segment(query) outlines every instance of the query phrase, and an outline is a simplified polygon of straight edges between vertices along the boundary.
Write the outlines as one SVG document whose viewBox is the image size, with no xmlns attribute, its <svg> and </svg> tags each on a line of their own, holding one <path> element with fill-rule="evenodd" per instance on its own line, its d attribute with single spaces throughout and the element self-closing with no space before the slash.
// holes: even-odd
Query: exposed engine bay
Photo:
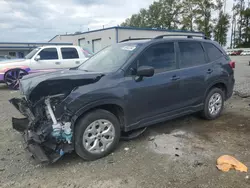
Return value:
<svg viewBox="0 0 250 188">
<path fill-rule="evenodd" d="M 57 106 L 61 102 L 64 97 L 64 94 L 59 94 L 40 99 L 33 107 L 24 99 L 19 99 L 15 98 L 10 100 L 10 101 L 21 113 L 28 118 L 21 119 L 13 118 L 13 128 L 24 134 L 24 138 L 28 145 L 28 148 L 34 156 L 37 159 L 42 162 L 55 162 L 62 156 L 66 153 L 70 152 L 74 150 L 72 143 L 72 137 L 73 135 L 71 127 L 71 123 L 69 119 L 66 115 L 60 119 L 56 118 L 55 113 L 54 113 Z"/>
<path fill-rule="evenodd" d="M 72 118 L 75 112 L 81 107 L 81 103 L 79 105 L 73 105 L 73 112 L 66 107 L 72 101 L 76 101 L 77 96 L 82 94 L 82 92 L 77 93 L 77 88 L 97 82 L 104 76 L 100 73 L 87 73 L 74 69 L 71 70 L 67 70 L 59 71 L 43 74 L 29 75 L 24 77 L 21 81 L 19 87 L 22 98 L 12 98 L 10 101 L 14 106 L 25 118 L 20 119 L 16 118 L 12 118 L 13 128 L 23 134 L 28 149 L 32 154 L 32 156 L 40 162 L 55 162 L 66 153 L 69 153 L 74 150 L 74 143 Z M 68 96 L 69 101 L 66 101 Z"/>
</svg>

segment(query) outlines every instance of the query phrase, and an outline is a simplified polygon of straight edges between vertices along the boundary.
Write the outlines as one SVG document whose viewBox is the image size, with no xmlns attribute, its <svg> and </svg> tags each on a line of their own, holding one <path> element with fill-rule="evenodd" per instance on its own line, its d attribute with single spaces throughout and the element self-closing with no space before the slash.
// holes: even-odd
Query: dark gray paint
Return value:
<svg viewBox="0 0 250 188">
<path fill-rule="evenodd" d="M 66 112 L 71 115 L 74 120 L 87 111 L 102 105 L 106 105 L 111 104 L 119 106 L 124 111 L 124 125 L 123 129 L 126 131 L 160 122 L 187 114 L 202 110 L 205 95 L 209 88 L 218 83 L 224 84 L 227 90 L 227 98 L 231 96 L 233 91 L 234 81 L 233 71 L 228 64 L 229 60 L 225 53 L 217 43 L 210 41 L 191 39 L 180 39 L 187 41 L 211 42 L 223 51 L 224 56 L 214 62 L 208 62 L 208 58 L 206 64 L 188 68 L 180 69 L 178 53 L 176 55 L 177 66 L 176 70 L 159 73 L 149 78 L 144 78 L 140 81 L 137 80 L 136 76 L 130 75 L 130 69 L 133 65 L 140 54 L 144 52 L 149 47 L 158 43 L 174 41 L 175 43 L 176 52 L 178 52 L 178 39 L 161 39 L 157 40 L 145 41 L 141 47 L 118 71 L 106 74 L 98 73 L 88 73 L 78 70 L 69 70 L 63 73 L 58 72 L 52 73 L 42 76 L 42 75 L 27 77 L 22 82 L 22 89 L 24 93 L 32 93 L 42 82 L 47 90 L 69 84 L 78 83 L 77 85 L 73 85 L 75 89 L 71 87 L 66 87 L 67 96 L 60 105 L 56 108 L 56 115 L 59 119 Z M 51 84 L 51 80 L 56 81 L 52 83 L 60 83 L 55 85 Z M 34 85 L 30 79 L 36 80 Z M 62 92 L 59 88 L 55 92 Z M 127 43 L 137 43 L 135 41 Z M 61 80 L 65 81 L 64 84 Z"/>
</svg>

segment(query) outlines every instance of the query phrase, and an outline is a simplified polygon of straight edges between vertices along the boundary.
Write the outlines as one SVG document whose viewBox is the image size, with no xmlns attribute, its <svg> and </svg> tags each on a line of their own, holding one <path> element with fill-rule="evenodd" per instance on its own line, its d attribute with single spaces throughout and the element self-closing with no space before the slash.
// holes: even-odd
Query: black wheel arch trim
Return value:
<svg viewBox="0 0 250 188">
<path fill-rule="evenodd" d="M 224 84 L 226 88 L 227 91 L 228 89 L 228 83 L 227 83 L 223 80 L 217 80 L 209 84 L 206 90 L 204 97 L 205 98 L 208 93 L 211 89 L 211 88 L 217 84 Z"/>
<path fill-rule="evenodd" d="M 127 116 L 126 115 L 125 106 L 124 101 L 123 101 L 119 99 L 107 98 L 108 99 L 103 99 L 89 103 L 76 111 L 76 113 L 72 116 L 72 120 L 71 121 L 73 126 L 71 127 L 74 127 L 77 120 L 77 119 L 85 113 L 91 110 L 92 109 L 94 109 L 98 107 L 98 106 L 107 105 L 116 105 L 122 108 L 124 113 L 124 117 L 125 117 Z M 126 117 L 124 120 L 126 121 Z M 126 126 L 126 123 L 125 124 Z"/>
</svg>

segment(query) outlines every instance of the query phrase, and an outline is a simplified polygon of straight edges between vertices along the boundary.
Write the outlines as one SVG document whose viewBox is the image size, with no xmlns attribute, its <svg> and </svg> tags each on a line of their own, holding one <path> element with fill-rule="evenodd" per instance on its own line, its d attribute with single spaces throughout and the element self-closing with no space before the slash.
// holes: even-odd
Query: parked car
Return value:
<svg viewBox="0 0 250 188">
<path fill-rule="evenodd" d="M 243 50 L 236 50 L 238 51 L 233 51 L 231 54 L 231 56 L 237 56 L 241 55 L 242 51 Z"/>
<path fill-rule="evenodd" d="M 232 54 L 232 51 L 228 51 L 225 53 L 229 56 L 233 55 Z"/>
<path fill-rule="evenodd" d="M 54 70 L 69 68 L 78 66 L 88 59 L 84 51 L 81 47 L 77 46 L 46 46 L 40 47 L 35 49 L 28 54 L 24 59 L 15 59 L 11 61 L 5 61 L 0 63 L 0 82 L 6 83 L 9 88 L 14 89 L 18 89 L 19 85 L 19 80 L 24 76 L 31 73 L 45 72 L 56 71 Z"/>
<path fill-rule="evenodd" d="M 163 36 L 150 40 L 133 40 L 112 45 L 102 50 L 77 68 L 47 73 L 42 75 L 29 75 L 21 79 L 20 91 L 23 98 L 14 98 L 9 101 L 27 118 L 21 119 L 13 118 L 13 128 L 24 133 L 28 148 L 39 161 L 46 162 L 54 162 L 66 153 L 75 150 L 78 155 L 86 160 L 95 160 L 110 154 L 117 147 L 122 132 L 126 133 L 161 122 L 189 114 L 199 112 L 205 119 L 212 120 L 219 117 L 224 107 L 224 102 L 232 96 L 234 84 L 234 71 L 235 65 L 226 54 L 217 42 L 205 39 L 183 38 Z"/>
<path fill-rule="evenodd" d="M 250 55 L 250 51 L 246 50 L 247 51 L 244 51 L 240 54 L 243 56 L 245 56 Z"/>
</svg>

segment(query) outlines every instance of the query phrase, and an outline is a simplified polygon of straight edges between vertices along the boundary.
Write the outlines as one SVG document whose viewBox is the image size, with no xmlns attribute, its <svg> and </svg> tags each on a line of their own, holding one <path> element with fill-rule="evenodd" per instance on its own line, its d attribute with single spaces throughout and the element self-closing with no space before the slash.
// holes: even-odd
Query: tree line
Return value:
<svg viewBox="0 0 250 188">
<path fill-rule="evenodd" d="M 250 11 L 249 7 L 244 0 L 234 0 L 234 5 L 232 11 L 232 15 L 226 14 L 226 0 L 178 0 L 180 1 L 172 0 L 159 0 L 154 2 L 146 9 L 141 9 L 138 13 L 133 15 L 122 23 L 121 26 L 141 27 L 152 28 L 158 28 L 174 30 L 177 29 L 203 32 L 208 37 L 212 38 L 224 46 L 228 43 L 230 43 L 230 47 L 250 47 L 250 31 L 249 27 L 250 21 Z M 231 26 L 231 32 L 230 41 L 227 41 L 228 36 L 227 35 Z"/>
</svg>

